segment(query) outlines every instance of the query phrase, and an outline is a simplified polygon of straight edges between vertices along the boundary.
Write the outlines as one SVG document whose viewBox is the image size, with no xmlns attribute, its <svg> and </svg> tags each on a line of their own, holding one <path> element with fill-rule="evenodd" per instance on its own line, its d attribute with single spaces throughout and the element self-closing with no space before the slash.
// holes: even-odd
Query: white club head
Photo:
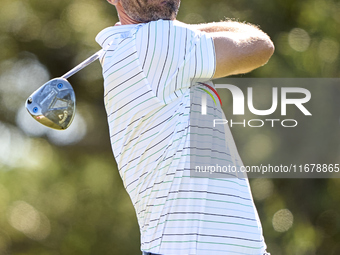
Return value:
<svg viewBox="0 0 340 255">
<path fill-rule="evenodd" d="M 47 82 L 34 92 L 32 94 L 26 101 L 26 109 L 35 120 L 44 125 L 50 128 L 60 130 L 67 129 L 71 124 L 75 114 L 75 104 L 76 100 L 74 91 L 71 85 L 66 79 L 62 78 L 56 78 Z"/>
</svg>

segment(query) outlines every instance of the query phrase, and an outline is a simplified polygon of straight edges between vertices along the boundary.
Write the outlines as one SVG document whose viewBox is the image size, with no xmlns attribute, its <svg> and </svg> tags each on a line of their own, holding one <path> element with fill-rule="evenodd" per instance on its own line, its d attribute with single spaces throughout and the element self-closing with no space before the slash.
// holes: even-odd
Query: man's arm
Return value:
<svg viewBox="0 0 340 255">
<path fill-rule="evenodd" d="M 218 78 L 236 74 L 240 74 L 249 72 L 267 63 L 274 51 L 274 46 L 268 35 L 263 32 L 255 26 L 247 24 L 231 21 L 222 22 L 194 25 L 189 25 L 194 29 L 206 32 L 211 34 L 214 41 L 216 57 L 216 70 L 213 78 Z"/>
</svg>

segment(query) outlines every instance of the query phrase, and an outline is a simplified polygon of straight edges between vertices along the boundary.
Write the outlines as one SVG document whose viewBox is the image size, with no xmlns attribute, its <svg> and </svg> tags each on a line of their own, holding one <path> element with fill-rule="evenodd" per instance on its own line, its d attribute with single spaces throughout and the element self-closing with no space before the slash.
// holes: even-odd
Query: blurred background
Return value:
<svg viewBox="0 0 340 255">
<path fill-rule="evenodd" d="M 118 21 L 115 8 L 103 0 L 66 0 L 52 1 L 30 0 L 1 0 L 0 13 L 0 255 L 35 255 L 140 254 L 139 231 L 134 210 L 121 182 L 111 150 L 104 106 L 101 68 L 98 61 L 69 79 L 75 90 L 77 98 L 77 111 L 75 120 L 67 131 L 53 131 L 34 122 L 24 108 L 25 99 L 36 89 L 50 79 L 60 76 L 101 48 L 93 41 L 97 33 Z M 228 0 L 182 0 L 178 19 L 187 23 L 199 23 L 217 21 L 229 18 L 259 25 L 272 39 L 276 47 L 276 52 L 267 65 L 249 74 L 239 77 L 271 77 L 340 78 L 339 44 L 340 40 L 340 2 L 336 0 L 259 0 L 255 1 L 243 0 L 234 1 Z M 273 255 L 311 255 L 318 254 L 333 255 L 340 254 L 340 179 L 250 179 L 251 186 L 255 202 L 262 222 L 268 250 Z M 339 88 L 328 90 L 320 88 L 316 96 L 324 99 L 330 111 L 311 126 L 306 126 L 305 133 L 271 128 L 256 129 L 246 128 L 231 128 L 241 156 L 246 165 L 288 162 L 293 157 L 301 157 L 301 163 L 340 163 L 340 139 L 339 126 L 326 127 L 327 118 L 339 117 Z M 227 112 L 231 105 L 230 94 L 222 98 Z M 271 95 L 271 90 L 263 91 L 263 95 Z M 222 78 L 217 83 L 225 83 Z"/>
</svg>

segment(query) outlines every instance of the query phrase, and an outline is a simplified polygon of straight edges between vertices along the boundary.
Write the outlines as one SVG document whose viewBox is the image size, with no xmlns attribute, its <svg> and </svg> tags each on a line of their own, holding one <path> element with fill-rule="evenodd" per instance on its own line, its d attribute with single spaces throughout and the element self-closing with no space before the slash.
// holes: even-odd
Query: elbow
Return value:
<svg viewBox="0 0 340 255">
<path fill-rule="evenodd" d="M 275 47 L 273 43 L 270 38 L 268 38 L 267 43 L 266 52 L 268 60 L 267 61 L 270 59 L 273 54 L 275 50 Z"/>
<path fill-rule="evenodd" d="M 236 73 L 247 73 L 263 66 L 267 63 L 273 54 L 275 50 L 274 44 L 273 43 L 267 35 L 265 38 L 258 38 L 254 41 L 253 42 L 253 49 L 252 53 L 251 53 L 245 57 L 247 64 L 243 68 L 241 72 L 240 70 Z"/>
<path fill-rule="evenodd" d="M 273 43 L 269 37 L 265 37 L 261 43 L 262 45 L 261 53 L 262 57 L 261 56 L 262 61 L 261 66 L 266 64 L 269 60 L 273 54 L 275 50 L 275 47 Z"/>
</svg>

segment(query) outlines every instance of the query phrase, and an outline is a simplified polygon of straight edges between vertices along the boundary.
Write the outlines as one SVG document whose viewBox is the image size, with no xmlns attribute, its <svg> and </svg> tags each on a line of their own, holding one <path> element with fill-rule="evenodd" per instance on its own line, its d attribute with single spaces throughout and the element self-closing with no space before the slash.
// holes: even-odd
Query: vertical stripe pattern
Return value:
<svg viewBox="0 0 340 255">
<path fill-rule="evenodd" d="M 144 24 L 109 27 L 100 32 L 96 38 L 97 42 L 103 47 L 110 43 L 109 49 L 101 59 L 104 81 L 104 101 L 107 113 L 112 148 L 121 178 L 135 208 L 141 234 L 141 250 L 159 254 L 244 254 L 263 254 L 266 247 L 263 239 L 261 225 L 253 201 L 247 178 L 190 178 L 190 161 L 194 158 L 199 163 L 207 154 L 211 161 L 216 158 L 226 164 L 238 165 L 242 164 L 234 147 L 230 130 L 224 127 L 214 128 L 207 122 L 201 121 L 201 95 L 210 89 L 195 81 L 204 81 L 213 86 L 210 81 L 216 67 L 213 40 L 208 34 L 192 30 L 186 26 L 173 21 L 161 20 Z M 211 118 L 224 118 L 218 99 L 215 104 L 212 98 L 207 96 L 207 116 Z"/>
</svg>

